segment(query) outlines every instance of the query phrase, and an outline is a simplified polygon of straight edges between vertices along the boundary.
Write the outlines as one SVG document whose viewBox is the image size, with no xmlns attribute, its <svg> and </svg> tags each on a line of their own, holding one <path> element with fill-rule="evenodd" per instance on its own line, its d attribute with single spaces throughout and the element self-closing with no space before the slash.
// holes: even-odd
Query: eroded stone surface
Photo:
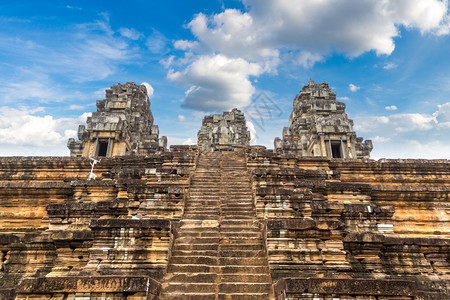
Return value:
<svg viewBox="0 0 450 300">
<path fill-rule="evenodd" d="M 345 111 L 345 104 L 341 102 L 336 101 L 336 94 L 332 92 L 327 83 L 317 84 L 310 80 L 307 85 L 303 87 L 300 93 L 295 97 L 292 112 L 290 118 L 290 126 L 283 129 L 283 139 L 276 138 L 274 142 L 275 150 L 284 153 L 292 153 L 301 156 L 322 156 L 338 158 L 369 158 L 373 147 L 371 140 L 366 140 L 363 144 L 363 139 L 357 136 L 353 129 L 353 121 L 349 119 Z"/>
<path fill-rule="evenodd" d="M 155 299 L 161 296 L 165 299 L 271 299 L 274 291 L 276 299 L 450 299 L 450 213 L 449 208 L 450 160 L 387 160 L 349 159 L 353 144 L 347 145 L 349 156 L 343 159 L 304 155 L 297 146 L 268 150 L 261 146 L 248 146 L 248 133 L 242 113 L 234 110 L 227 114 L 207 117 L 205 129 L 198 134 L 202 150 L 195 146 L 171 146 L 170 151 L 152 152 L 139 142 L 134 156 L 105 157 L 95 167 L 96 180 L 87 180 L 92 166 L 88 157 L 0 158 L 0 299 Z M 355 137 L 344 111 L 327 85 L 309 84 L 306 99 L 313 98 L 306 107 L 306 120 L 316 122 L 307 115 L 320 108 L 322 119 L 326 110 L 340 117 L 329 119 L 340 123 L 323 134 L 350 134 L 349 142 Z M 117 93 L 117 102 L 109 109 L 126 114 L 135 96 L 122 86 Z M 302 120 L 294 111 L 293 126 Z M 143 90 L 137 89 L 138 99 L 144 99 Z M 104 134 L 107 122 L 98 122 Z M 143 128 L 152 123 L 147 115 Z M 357 145 L 356 140 L 354 154 L 359 157 Z M 222 126 L 230 131 L 214 130 Z"/>
<path fill-rule="evenodd" d="M 450 171 L 448 160 L 339 160 L 296 156 L 285 154 L 277 154 L 259 147 L 252 147 L 248 155 L 248 166 L 251 171 L 257 218 L 266 220 L 266 243 L 272 278 L 276 283 L 275 290 L 277 298 L 304 299 L 342 297 L 346 299 L 390 299 L 394 297 L 401 299 L 435 299 L 436 295 L 449 298 L 450 273 L 448 256 L 450 239 L 450 222 L 448 206 Z M 302 286 L 292 289 L 292 284 Z M 402 279 L 411 282 L 404 285 Z M 286 286 L 287 278 L 292 278 Z"/>
<path fill-rule="evenodd" d="M 249 146 L 250 140 L 250 133 L 247 129 L 245 118 L 243 113 L 239 109 L 234 109 L 229 112 L 225 112 L 221 115 L 217 114 L 205 116 L 202 122 L 202 126 L 198 133 L 198 144 L 200 151 L 229 150 L 237 147 L 241 147 Z"/>
<path fill-rule="evenodd" d="M 167 144 L 167 138 L 164 136 L 159 139 L 159 131 L 158 126 L 153 124 L 154 119 L 150 107 L 150 102 L 144 85 L 139 86 L 131 82 L 124 84 L 113 85 L 110 89 L 106 90 L 106 96 L 104 100 L 97 100 L 97 112 L 93 112 L 92 116 L 87 118 L 87 129 L 84 125 L 80 125 L 78 131 L 78 141 L 72 138 L 68 140 L 68 146 L 71 156 L 96 157 L 109 157 L 127 155 L 143 155 L 158 152 L 165 151 Z"/>
</svg>

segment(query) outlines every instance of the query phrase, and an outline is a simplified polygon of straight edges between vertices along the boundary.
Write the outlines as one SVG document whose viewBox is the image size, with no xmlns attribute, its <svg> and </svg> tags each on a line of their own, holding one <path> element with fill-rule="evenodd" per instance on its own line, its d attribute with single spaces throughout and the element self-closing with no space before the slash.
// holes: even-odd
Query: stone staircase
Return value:
<svg viewBox="0 0 450 300">
<path fill-rule="evenodd" d="M 239 156 L 232 152 L 203 153 L 199 157 L 196 170 L 192 178 L 190 188 L 190 194 L 180 226 L 179 232 L 174 244 L 167 274 L 162 287 L 161 299 L 274 299 L 267 257 L 264 247 L 261 230 L 255 215 L 250 183 L 246 168 L 245 155 Z"/>
</svg>

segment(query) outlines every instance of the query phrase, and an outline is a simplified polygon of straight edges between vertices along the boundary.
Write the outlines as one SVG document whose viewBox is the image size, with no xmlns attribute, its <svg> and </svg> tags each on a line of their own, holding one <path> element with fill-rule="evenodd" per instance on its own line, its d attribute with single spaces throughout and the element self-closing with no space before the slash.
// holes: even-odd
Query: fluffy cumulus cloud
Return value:
<svg viewBox="0 0 450 300">
<path fill-rule="evenodd" d="M 443 128 L 450 128 L 450 102 L 447 102 L 447 103 L 440 105 L 438 105 L 438 109 L 434 114 L 433 112 L 433 117 L 435 118 L 438 124 L 438 127 Z"/>
<path fill-rule="evenodd" d="M 354 128 L 356 132 L 374 141 L 374 158 L 384 157 L 390 153 L 396 153 L 397 157 L 445 158 L 449 158 L 448 146 L 444 141 L 450 140 L 450 102 L 438 105 L 435 112 L 430 114 L 424 113 L 409 113 L 393 114 L 389 116 L 368 116 L 355 118 L 355 124 Z M 439 145 L 439 149 L 431 147 L 432 144 Z M 383 146 L 376 147 L 380 142 Z"/>
<path fill-rule="evenodd" d="M 255 144 L 257 143 L 257 139 L 258 137 L 256 133 L 255 127 L 253 123 L 249 121 L 246 121 L 246 125 L 248 130 L 250 133 L 250 142 L 251 144 Z"/>
<path fill-rule="evenodd" d="M 397 106 L 393 105 L 389 105 L 391 106 L 386 106 L 385 109 L 388 110 L 397 110 L 398 109 Z"/>
<path fill-rule="evenodd" d="M 0 107 L 0 150 L 0 155 L 14 155 L 15 153 L 9 151 L 17 147 L 25 146 L 33 148 L 35 152 L 29 154 L 36 155 L 48 155 L 54 153 L 61 155 L 68 155 L 68 151 L 66 147 L 67 138 L 76 137 L 76 132 L 73 128 L 77 128 L 78 124 L 85 122 L 90 113 L 85 113 L 78 118 L 55 118 L 49 115 L 42 115 L 45 109 L 41 108 L 32 109 L 25 107 L 17 108 Z"/>
<path fill-rule="evenodd" d="M 255 90 L 250 81 L 248 76 L 256 76 L 262 73 L 262 69 L 258 64 L 249 62 L 240 58 L 229 58 L 223 55 L 214 55 L 212 56 L 200 56 L 183 71 L 169 71 L 168 78 L 173 81 L 190 87 L 186 92 L 184 107 L 202 111 L 210 111 L 225 110 L 236 107 L 242 107 L 249 104 L 251 96 Z"/>
<path fill-rule="evenodd" d="M 351 83 L 349 85 L 349 89 L 351 92 L 355 92 L 359 90 L 360 88 L 360 87 L 355 85 Z"/>
<path fill-rule="evenodd" d="M 243 0 L 245 11 L 231 9 L 209 16 L 199 13 L 187 25 L 197 40 L 179 40 L 174 43 L 175 48 L 185 51 L 185 56 L 178 60 L 179 71 L 169 71 L 169 80 L 182 81 L 190 88 L 186 94 L 185 107 L 203 110 L 217 110 L 234 105 L 224 105 L 223 100 L 240 103 L 246 102 L 254 89 L 249 80 L 249 76 L 257 76 L 267 72 L 277 73 L 277 67 L 285 61 L 309 68 L 326 58 L 330 53 L 337 52 L 350 57 L 354 57 L 373 50 L 379 55 L 390 55 L 395 49 L 394 38 L 399 36 L 400 27 L 416 29 L 423 33 L 444 34 L 448 33 L 448 8 L 447 1 L 439 0 L 408 0 L 386 1 L 371 0 L 361 1 L 357 0 L 343 1 L 326 0 L 316 1 L 288 0 Z M 235 65 L 238 60 L 242 67 L 235 70 L 236 77 L 241 83 L 237 87 L 231 86 L 237 82 L 229 79 L 223 65 L 218 70 L 216 64 L 212 64 L 210 75 L 227 80 L 201 79 L 193 74 L 193 70 L 201 64 L 208 68 L 208 60 L 223 60 Z M 226 90 L 226 97 L 219 98 L 209 89 L 218 88 L 219 93 Z M 248 72 L 248 66 L 258 67 L 258 72 Z M 172 66 L 176 61 L 172 58 L 169 65 L 164 59 L 166 67 Z M 395 64 L 386 64 L 385 69 L 395 68 Z M 187 75 L 185 79 L 180 79 L 180 75 Z M 359 88 L 354 86 L 351 90 L 355 91 Z M 237 97 L 245 97 L 237 102 Z"/>
<path fill-rule="evenodd" d="M 153 96 L 154 92 L 154 90 L 152 86 L 147 82 L 144 82 L 140 84 L 143 85 L 146 87 L 148 97 L 151 98 Z"/>
</svg>

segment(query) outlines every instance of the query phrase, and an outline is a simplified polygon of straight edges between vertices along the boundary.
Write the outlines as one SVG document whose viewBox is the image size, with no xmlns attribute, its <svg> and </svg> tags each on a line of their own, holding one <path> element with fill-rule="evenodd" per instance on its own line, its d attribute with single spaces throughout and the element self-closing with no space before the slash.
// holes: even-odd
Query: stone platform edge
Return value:
<svg viewBox="0 0 450 300">
<path fill-rule="evenodd" d="M 162 284 L 151 278 L 146 276 L 68 276 L 66 277 L 56 277 L 30 278 L 22 280 L 16 291 L 17 294 L 42 294 L 62 292 L 67 293 L 94 292 L 127 292 L 131 293 L 136 292 L 145 292 L 154 295 L 158 295 Z"/>
</svg>

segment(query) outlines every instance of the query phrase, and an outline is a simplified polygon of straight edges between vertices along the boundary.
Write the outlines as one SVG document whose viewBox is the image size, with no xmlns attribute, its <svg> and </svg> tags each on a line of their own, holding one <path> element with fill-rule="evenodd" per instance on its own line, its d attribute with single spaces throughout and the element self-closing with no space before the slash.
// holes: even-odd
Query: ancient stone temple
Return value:
<svg viewBox="0 0 450 300">
<path fill-rule="evenodd" d="M 336 94 L 332 92 L 327 83 L 317 84 L 310 80 L 307 85 L 303 87 L 300 93 L 295 97 L 293 110 L 290 117 L 290 127 L 283 128 L 283 139 L 276 138 L 274 142 L 276 151 L 303 156 L 322 156 L 334 158 L 369 158 L 372 147 L 373 149 L 371 140 L 367 140 L 363 143 L 363 138 L 356 137 L 356 133 L 353 130 L 353 121 L 349 119 L 345 111 L 345 104 L 341 102 L 336 101 Z"/>
<path fill-rule="evenodd" d="M 250 133 L 247 129 L 245 118 L 243 113 L 236 108 L 229 112 L 225 112 L 221 115 L 217 114 L 205 116 L 202 122 L 202 126 L 198 133 L 198 144 L 200 151 L 229 150 L 238 147 L 247 147 L 250 143 Z"/>
<path fill-rule="evenodd" d="M 71 138 L 67 143 L 71 156 L 96 157 L 107 157 L 125 155 L 143 155 L 156 152 L 164 151 L 167 146 L 167 138 L 164 136 L 158 139 L 159 133 L 158 125 L 153 125 L 154 118 L 150 109 L 150 102 L 144 85 L 139 86 L 131 82 L 124 84 L 116 84 L 106 91 L 106 99 L 97 101 L 97 112 L 94 112 L 87 120 L 87 130 L 84 125 L 80 125 L 78 129 L 78 142 Z"/>
<path fill-rule="evenodd" d="M 150 151 L 144 144 L 150 136 L 143 130 L 140 142 L 131 133 L 139 117 L 149 114 L 149 109 L 123 101 L 124 108 L 116 122 L 100 122 L 102 115 L 107 121 L 110 115 L 98 113 L 90 121 L 83 147 L 105 137 L 112 123 L 120 129 L 111 137 L 137 151 L 120 153 L 113 149 L 94 166 L 86 155 L 68 157 L 0 157 L 0 299 L 74 299 L 278 299 L 330 299 L 401 300 L 450 299 L 450 160 L 383 159 L 377 160 L 333 157 L 296 154 L 286 147 L 276 151 L 260 146 L 248 146 L 248 137 L 237 143 L 222 142 L 220 138 L 206 139 L 207 150 L 203 151 L 204 139 L 196 146 L 171 146 L 169 151 Z M 144 99 L 145 90 L 131 83 L 107 93 L 107 99 Z M 233 110 L 235 124 L 226 128 L 246 137 L 245 119 L 238 111 Z M 207 121 L 204 130 L 214 133 L 212 122 Z M 142 127 L 152 126 L 148 116 Z M 220 122 L 222 127 L 229 114 L 224 114 Z M 131 137 L 121 136 L 123 127 Z M 90 177 L 92 167 L 97 177 Z M 101 103 L 99 111 L 107 111 Z"/>
</svg>

